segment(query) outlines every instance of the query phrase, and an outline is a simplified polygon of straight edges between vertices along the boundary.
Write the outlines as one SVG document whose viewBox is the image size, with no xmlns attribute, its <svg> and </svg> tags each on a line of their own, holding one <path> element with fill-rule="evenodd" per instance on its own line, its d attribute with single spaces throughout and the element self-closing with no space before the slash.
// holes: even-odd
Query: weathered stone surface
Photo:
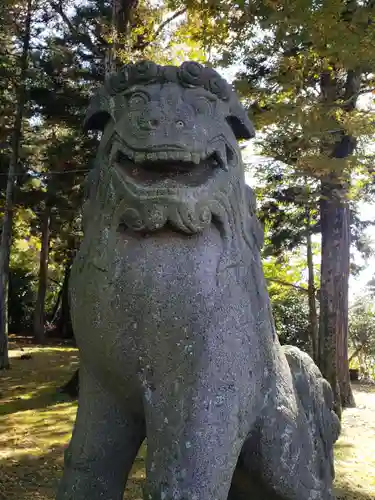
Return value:
<svg viewBox="0 0 375 500">
<path fill-rule="evenodd" d="M 291 500 L 332 500 L 332 444 L 336 436 L 335 421 L 330 419 L 330 389 L 298 351 L 283 352 L 274 329 L 259 253 L 263 235 L 255 216 L 255 196 L 244 181 L 244 170 L 237 140 L 254 136 L 253 127 L 232 89 L 216 72 L 195 63 L 185 63 L 179 68 L 158 66 L 150 62 L 127 66 L 109 80 L 93 99 L 87 115 L 87 127 L 103 130 L 95 168 L 88 177 L 84 219 L 85 236 L 72 270 L 70 288 L 72 322 L 81 358 L 79 407 L 72 440 L 66 453 L 64 474 L 57 500 L 121 500 L 130 469 L 145 436 L 148 442 L 145 500 L 227 500 L 235 468 L 237 475 L 249 479 L 247 497 L 255 500 L 268 491 L 268 498 Z M 241 495 L 235 480 L 230 496 Z M 309 396 L 314 402 L 314 412 L 309 410 Z"/>
<path fill-rule="evenodd" d="M 333 410 L 333 397 L 331 387 L 308 354 L 293 346 L 281 346 L 290 368 L 299 412 L 305 412 L 306 422 L 302 434 L 297 430 L 291 432 L 294 427 L 288 425 L 283 430 L 283 423 L 291 417 L 288 404 L 283 407 L 278 399 L 279 406 L 267 408 L 264 417 L 261 417 L 244 446 L 233 478 L 229 500 L 247 500 L 250 491 L 256 500 L 275 500 L 307 498 L 315 499 L 332 498 L 331 484 L 334 476 L 333 445 L 338 438 L 341 427 L 340 422 Z M 306 442 L 311 442 L 309 462 L 313 465 L 314 474 L 309 470 L 305 470 L 297 465 L 297 460 L 306 453 Z M 284 477 L 286 483 L 284 488 L 268 488 L 273 485 L 272 476 Z M 264 472 L 262 468 L 265 457 L 269 457 L 268 467 L 272 467 L 272 471 Z M 315 486 L 319 481 L 327 486 L 326 496 Z M 296 494 L 298 482 L 305 485 L 305 494 Z M 274 429 L 268 432 L 272 439 L 267 439 L 267 430 L 274 425 Z M 284 451 L 289 449 L 290 455 Z M 264 428 L 264 418 L 267 423 Z M 294 455 L 296 460 L 291 459 Z"/>
</svg>

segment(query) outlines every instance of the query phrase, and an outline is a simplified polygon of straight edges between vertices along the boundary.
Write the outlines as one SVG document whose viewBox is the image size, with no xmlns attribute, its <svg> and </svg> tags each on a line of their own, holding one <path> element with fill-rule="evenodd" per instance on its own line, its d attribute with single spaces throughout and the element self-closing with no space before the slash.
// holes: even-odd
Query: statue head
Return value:
<svg viewBox="0 0 375 500">
<path fill-rule="evenodd" d="M 243 174 L 238 140 L 254 137 L 254 130 L 245 110 L 228 83 L 214 70 L 193 62 L 185 62 L 179 67 L 158 65 L 152 62 L 144 61 L 137 64 L 126 65 L 116 74 L 111 75 L 92 99 L 85 121 L 85 127 L 102 131 L 100 154 L 108 159 L 106 166 L 116 187 L 121 223 L 133 229 L 150 231 L 162 228 L 168 221 L 174 228 L 189 234 L 198 232 L 211 222 L 217 208 L 219 194 L 227 193 L 234 181 Z"/>
</svg>

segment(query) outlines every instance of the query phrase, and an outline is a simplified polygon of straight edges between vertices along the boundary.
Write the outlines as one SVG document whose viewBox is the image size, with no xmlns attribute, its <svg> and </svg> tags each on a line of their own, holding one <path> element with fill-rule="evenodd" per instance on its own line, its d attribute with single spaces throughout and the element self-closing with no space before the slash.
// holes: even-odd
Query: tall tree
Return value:
<svg viewBox="0 0 375 500">
<path fill-rule="evenodd" d="M 45 304 L 48 282 L 48 269 L 50 242 L 50 232 L 52 205 L 51 186 L 52 182 L 50 181 L 48 185 L 43 208 L 40 218 L 40 227 L 41 239 L 39 264 L 38 287 L 37 296 L 34 311 L 34 319 L 33 323 L 34 335 L 36 341 L 41 344 L 45 342 Z"/>
<path fill-rule="evenodd" d="M 20 72 L 16 92 L 16 106 L 12 139 L 12 143 L 7 184 L 0 245 L 0 369 L 9 368 L 8 348 L 7 335 L 8 321 L 7 314 L 9 266 L 12 230 L 13 212 L 13 198 L 20 153 L 20 145 L 22 138 L 22 127 L 26 97 L 26 87 L 31 31 L 32 7 L 32 0 L 27 0 L 25 8 L 24 19 L 24 29 L 21 37 L 22 49 L 19 62 L 20 66 Z"/>
<path fill-rule="evenodd" d="M 306 266 L 305 257 L 299 249 L 295 249 L 292 251 L 287 251 L 277 257 L 273 256 L 265 258 L 263 263 L 265 276 L 268 287 L 276 329 L 281 343 L 285 343 L 295 345 L 307 352 L 310 348 L 309 314 L 308 301 L 308 289 L 304 275 L 304 271 Z"/>
<path fill-rule="evenodd" d="M 313 257 L 312 233 L 311 222 L 311 208 L 307 205 L 305 209 L 306 217 L 306 250 L 307 258 L 308 280 L 308 292 L 309 314 L 309 320 L 310 340 L 312 355 L 313 359 L 317 361 L 319 354 L 319 342 L 318 317 L 316 299 L 316 294 L 315 277 Z"/>
<path fill-rule="evenodd" d="M 112 0 L 112 9 L 110 27 L 110 39 L 109 41 L 105 59 L 105 74 L 108 75 L 116 71 L 121 65 L 121 54 L 126 54 L 129 50 L 129 32 L 131 17 L 135 8 L 138 4 L 138 0 Z"/>
</svg>

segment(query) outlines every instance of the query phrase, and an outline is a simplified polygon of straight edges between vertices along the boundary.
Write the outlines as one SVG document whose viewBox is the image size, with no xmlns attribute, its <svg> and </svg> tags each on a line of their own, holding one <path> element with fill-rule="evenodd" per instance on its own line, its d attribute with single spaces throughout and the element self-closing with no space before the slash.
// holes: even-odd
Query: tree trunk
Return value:
<svg viewBox="0 0 375 500">
<path fill-rule="evenodd" d="M 24 112 L 26 96 L 26 78 L 27 74 L 31 27 L 32 7 L 32 0 L 28 0 L 21 58 L 20 65 L 20 82 L 18 86 L 16 108 L 12 141 L 12 150 L 10 160 L 7 183 L 3 222 L 0 245 L 0 369 L 5 369 L 9 368 L 8 344 L 8 290 L 10 254 L 12 234 L 13 212 L 13 201 L 19 157 L 19 149 L 22 136 L 22 124 Z"/>
<path fill-rule="evenodd" d="M 9 361 L 8 348 L 8 292 L 9 270 L 9 251 L 11 242 L 10 241 L 10 231 L 9 226 L 11 226 L 12 216 L 11 210 L 10 208 L 9 191 L 7 188 L 6 205 L 6 211 L 4 218 L 1 237 L 0 260 L 0 369 L 9 369 L 10 365 Z"/>
<path fill-rule="evenodd" d="M 64 280 L 61 293 L 61 308 L 57 328 L 61 337 L 74 339 L 74 334 L 71 322 L 69 302 L 69 279 L 72 263 L 71 259 L 67 264 L 65 271 Z M 58 392 L 67 394 L 74 399 L 77 399 L 79 390 L 79 369 L 77 369 L 67 383 L 58 389 Z"/>
<path fill-rule="evenodd" d="M 39 276 L 37 297 L 34 314 L 34 336 L 37 343 L 42 344 L 45 342 L 45 298 L 47 289 L 48 277 L 49 246 L 50 242 L 50 230 L 51 208 L 50 204 L 47 202 L 42 216 L 41 227 L 41 244 L 40 257 Z"/>
<path fill-rule="evenodd" d="M 349 209 L 347 201 L 345 188 L 332 177 L 322 181 L 322 197 L 320 206 L 321 218 L 322 246 L 320 304 L 319 351 L 319 366 L 323 374 L 331 384 L 334 393 L 335 405 L 335 410 L 340 417 L 341 413 L 341 406 L 354 405 L 354 400 L 350 386 L 347 350 L 348 330 L 348 290 L 350 255 L 350 238 Z"/>
<path fill-rule="evenodd" d="M 112 73 L 117 71 L 121 65 L 121 51 L 126 51 L 126 41 L 128 33 L 132 10 L 137 6 L 139 0 L 112 0 L 111 40 L 112 40 L 107 49 L 105 59 L 105 75 L 107 76 Z"/>
<path fill-rule="evenodd" d="M 349 327 L 348 329 L 349 317 L 348 295 L 349 285 L 350 261 L 350 211 L 347 201 L 342 208 L 343 219 L 342 222 L 342 243 L 341 247 L 342 271 L 341 287 L 339 287 L 336 293 L 338 294 L 338 308 L 340 312 L 338 320 L 337 351 L 338 377 L 340 389 L 341 404 L 343 408 L 355 407 L 355 402 L 350 381 L 348 347 L 348 343 Z"/>
<path fill-rule="evenodd" d="M 79 370 L 77 369 L 67 383 L 66 383 L 61 387 L 58 390 L 58 392 L 68 394 L 71 398 L 76 399 L 78 398 L 79 390 Z"/>
<path fill-rule="evenodd" d="M 355 350 L 351 355 L 348 360 L 349 366 L 353 359 L 354 359 L 358 356 L 359 356 L 362 351 L 365 347 L 365 344 L 361 344 L 363 345 L 358 346 Z"/>
<path fill-rule="evenodd" d="M 350 177 L 346 169 L 345 159 L 352 155 L 356 147 L 356 139 L 347 133 L 340 123 L 337 123 L 337 131 L 333 137 L 335 141 L 332 150 L 332 134 L 329 141 L 323 137 L 321 145 L 321 151 L 329 157 L 343 160 L 341 170 L 341 180 L 335 169 L 321 181 L 321 199 L 320 208 L 322 243 L 320 306 L 319 341 L 319 351 L 318 364 L 323 374 L 331 384 L 334 393 L 335 407 L 337 414 L 341 416 L 342 406 L 356 406 L 350 384 L 348 353 L 348 295 L 350 264 L 350 213 L 347 196 Z M 336 103 L 342 96 L 342 91 L 337 73 L 330 70 L 322 72 L 320 82 L 322 101 L 330 107 Z M 362 75 L 360 70 L 349 69 L 346 76 L 344 100 L 348 104 L 343 108 L 348 114 L 355 109 L 361 84 Z M 346 183 L 342 179 L 346 177 Z"/>
<path fill-rule="evenodd" d="M 51 315 L 50 320 L 53 325 L 56 324 L 56 323 L 61 305 L 62 295 L 63 289 L 63 285 L 62 285 L 58 293 L 58 295 L 54 306 Z"/>
<path fill-rule="evenodd" d="M 308 292 L 309 314 L 310 338 L 312 357 L 316 362 L 318 359 L 318 318 L 316 304 L 316 296 L 315 281 L 312 246 L 311 233 L 311 219 L 310 208 L 306 207 L 306 222 L 307 230 L 306 235 L 307 255 L 308 277 Z"/>
<path fill-rule="evenodd" d="M 69 280 L 71 268 L 71 262 L 69 262 L 66 267 L 62 289 L 61 306 L 58 319 L 57 325 L 57 329 L 61 338 L 68 339 L 73 339 L 74 335 L 71 322 L 69 300 Z"/>
</svg>

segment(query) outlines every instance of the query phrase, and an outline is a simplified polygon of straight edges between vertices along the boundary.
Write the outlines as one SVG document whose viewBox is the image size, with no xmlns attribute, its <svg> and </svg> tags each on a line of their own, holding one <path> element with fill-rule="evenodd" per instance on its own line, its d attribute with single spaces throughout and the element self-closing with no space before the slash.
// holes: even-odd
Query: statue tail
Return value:
<svg viewBox="0 0 375 500">
<path fill-rule="evenodd" d="M 341 424 L 339 419 L 334 410 L 333 392 L 330 385 L 326 379 L 324 379 L 319 369 L 310 356 L 296 347 L 285 345 L 282 348 L 291 370 L 293 381 L 297 395 L 305 412 L 307 420 L 314 428 L 320 437 L 324 447 L 326 456 L 331 464 L 332 474 L 334 477 L 333 450 L 333 446 L 340 434 L 341 430 Z"/>
</svg>

